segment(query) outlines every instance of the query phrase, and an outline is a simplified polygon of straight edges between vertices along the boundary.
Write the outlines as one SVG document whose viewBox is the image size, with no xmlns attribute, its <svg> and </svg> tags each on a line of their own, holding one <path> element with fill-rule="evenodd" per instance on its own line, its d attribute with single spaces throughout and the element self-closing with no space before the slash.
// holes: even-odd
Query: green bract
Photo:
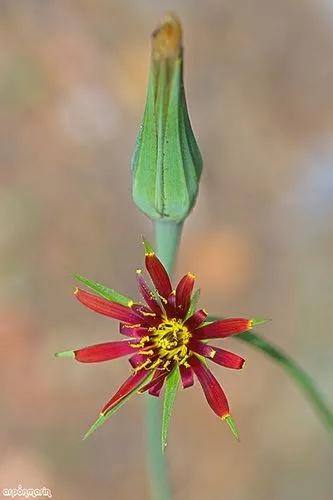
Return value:
<svg viewBox="0 0 333 500">
<path fill-rule="evenodd" d="M 152 219 L 162 219 L 180 222 L 184 220 L 194 206 L 198 191 L 199 181 L 202 169 L 202 158 L 192 130 L 188 114 L 183 83 L 183 66 L 180 24 L 174 16 L 167 16 L 158 29 L 153 33 L 152 44 L 152 55 L 147 97 L 143 120 L 138 136 L 132 162 L 133 192 L 133 199 L 139 208 Z"/>
</svg>

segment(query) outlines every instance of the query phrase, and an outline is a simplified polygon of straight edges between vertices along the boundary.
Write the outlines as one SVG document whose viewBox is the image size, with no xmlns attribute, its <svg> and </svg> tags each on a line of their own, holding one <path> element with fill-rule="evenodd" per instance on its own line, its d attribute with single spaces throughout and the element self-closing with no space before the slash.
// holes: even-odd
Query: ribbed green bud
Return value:
<svg viewBox="0 0 333 500">
<path fill-rule="evenodd" d="M 138 207 L 150 218 L 156 220 L 161 219 L 179 222 L 183 221 L 195 204 L 202 167 L 202 158 L 192 130 L 186 104 L 183 82 L 183 56 L 181 26 L 177 18 L 173 15 L 167 15 L 152 36 L 152 51 L 150 73 L 147 97 L 143 120 L 138 136 L 132 162 L 133 190 L 133 198 Z"/>
</svg>

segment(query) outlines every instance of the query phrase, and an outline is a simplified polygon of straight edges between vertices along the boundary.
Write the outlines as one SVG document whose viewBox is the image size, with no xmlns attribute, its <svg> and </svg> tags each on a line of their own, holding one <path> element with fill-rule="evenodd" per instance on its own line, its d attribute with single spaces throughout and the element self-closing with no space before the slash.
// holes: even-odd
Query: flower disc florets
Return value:
<svg viewBox="0 0 333 500">
<path fill-rule="evenodd" d="M 184 324 L 182 320 L 173 318 L 163 320 L 158 326 L 149 328 L 150 336 L 143 337 L 138 344 L 132 344 L 132 346 L 140 348 L 139 354 L 149 357 L 143 364 L 136 367 L 136 371 L 140 370 L 143 366 L 148 369 L 160 368 L 167 369 L 173 362 L 179 365 L 183 365 L 186 367 L 191 367 L 187 361 L 189 355 L 188 344 L 192 335 Z"/>
</svg>

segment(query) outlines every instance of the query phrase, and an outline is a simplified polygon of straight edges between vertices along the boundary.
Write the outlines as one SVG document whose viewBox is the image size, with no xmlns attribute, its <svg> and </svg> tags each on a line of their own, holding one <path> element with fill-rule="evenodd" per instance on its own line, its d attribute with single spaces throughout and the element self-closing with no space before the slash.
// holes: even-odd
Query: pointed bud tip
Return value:
<svg viewBox="0 0 333 500">
<path fill-rule="evenodd" d="M 182 34 L 181 24 L 178 18 L 172 13 L 167 13 L 162 19 L 159 25 L 153 33 L 152 36 L 152 57 L 156 60 L 171 58 L 177 58 L 179 55 L 181 50 Z"/>
<path fill-rule="evenodd" d="M 271 319 L 261 318 L 253 318 L 251 321 L 251 328 L 253 328 L 259 325 L 265 324 L 266 323 L 272 321 Z"/>
</svg>

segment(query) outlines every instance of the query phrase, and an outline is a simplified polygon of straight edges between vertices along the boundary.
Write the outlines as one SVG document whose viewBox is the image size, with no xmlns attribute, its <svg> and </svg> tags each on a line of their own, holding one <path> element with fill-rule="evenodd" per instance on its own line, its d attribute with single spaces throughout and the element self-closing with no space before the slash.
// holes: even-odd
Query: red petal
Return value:
<svg viewBox="0 0 333 500">
<path fill-rule="evenodd" d="M 199 354 L 222 366 L 234 369 L 241 369 L 245 361 L 244 359 L 237 355 L 233 353 L 223 349 L 213 346 L 211 346 L 195 339 L 191 339 L 189 345 L 189 349 Z"/>
<path fill-rule="evenodd" d="M 219 320 L 204 326 L 197 329 L 193 332 L 195 338 L 199 339 L 222 338 L 241 333 L 246 331 L 252 328 L 252 324 L 251 320 L 242 318 L 227 318 L 229 319 Z"/>
<path fill-rule="evenodd" d="M 134 369 L 143 363 L 147 358 L 147 357 L 141 354 L 135 354 L 129 358 L 129 361 L 131 365 Z"/>
<path fill-rule="evenodd" d="M 178 284 L 176 290 L 176 305 L 181 311 L 185 315 L 187 312 L 190 304 L 192 292 L 193 291 L 195 276 L 189 273 L 183 277 Z"/>
<path fill-rule="evenodd" d="M 133 349 L 127 341 L 118 341 L 116 342 L 109 342 L 90 346 L 80 349 L 74 351 L 75 359 L 80 362 L 88 363 L 99 362 L 115 359 L 133 353 Z"/>
<path fill-rule="evenodd" d="M 77 288 L 74 293 L 77 299 L 84 305 L 90 309 L 94 311 L 112 318 L 129 323 L 134 323 L 138 322 L 138 318 L 132 311 L 129 307 L 107 300 L 103 298 Z"/>
<path fill-rule="evenodd" d="M 148 285 L 142 274 L 141 270 L 137 270 L 137 278 L 140 292 L 150 309 L 157 314 L 160 315 L 162 314 L 162 310 L 156 299 L 154 298 L 153 294 Z"/>
<path fill-rule="evenodd" d="M 165 378 L 164 379 L 158 382 L 148 391 L 150 395 L 157 397 L 159 397 L 164 384 Z"/>
<path fill-rule="evenodd" d="M 161 321 L 161 320 L 160 316 L 153 312 L 147 307 L 139 304 L 133 304 L 132 309 L 138 320 L 140 322 L 145 326 L 158 326 L 158 325 Z"/>
<path fill-rule="evenodd" d="M 245 360 L 241 357 L 238 355 L 226 350 L 215 347 L 213 347 L 215 354 L 211 359 L 214 362 L 228 368 L 235 369 L 240 369 L 243 367 Z"/>
<path fill-rule="evenodd" d="M 147 270 L 150 275 L 155 287 L 158 292 L 162 297 L 166 298 L 172 293 L 172 288 L 169 276 L 163 265 L 154 252 L 146 253 L 145 262 Z"/>
<path fill-rule="evenodd" d="M 229 414 L 229 408 L 227 399 L 224 392 L 222 388 L 216 379 L 210 371 L 195 355 L 190 358 L 190 363 L 201 385 L 205 395 L 208 403 L 212 409 L 218 416 L 223 418 Z"/>
<path fill-rule="evenodd" d="M 124 398 L 142 382 L 144 378 L 148 376 L 147 371 L 142 370 L 136 373 L 135 373 L 128 378 L 122 385 L 114 395 L 106 404 L 101 411 L 101 414 L 105 414 L 109 411 Z"/>
<path fill-rule="evenodd" d="M 179 316 L 178 314 L 177 316 L 176 303 L 176 298 L 175 293 L 173 290 L 170 295 L 167 298 L 165 302 L 163 300 L 163 307 L 165 310 L 166 314 L 168 318 L 171 318 Z"/>
<path fill-rule="evenodd" d="M 192 331 L 198 327 L 204 322 L 207 317 L 207 312 L 203 309 L 201 309 L 197 311 L 185 321 L 184 325 L 191 331 Z"/>
<path fill-rule="evenodd" d="M 152 380 L 142 387 L 140 388 L 139 393 L 143 393 L 149 390 L 154 389 L 156 385 L 160 386 L 160 391 L 162 387 L 165 379 L 169 372 L 165 370 L 166 371 L 160 371 L 156 370 L 155 372 Z"/>
<path fill-rule="evenodd" d="M 190 350 L 202 356 L 209 358 L 213 358 L 214 354 L 215 356 L 215 351 L 211 346 L 193 338 L 189 342 L 188 346 Z"/>
<path fill-rule="evenodd" d="M 185 389 L 191 387 L 194 383 L 193 371 L 191 367 L 186 367 L 183 365 L 179 365 L 180 372 L 182 381 L 183 388 Z"/>
</svg>

